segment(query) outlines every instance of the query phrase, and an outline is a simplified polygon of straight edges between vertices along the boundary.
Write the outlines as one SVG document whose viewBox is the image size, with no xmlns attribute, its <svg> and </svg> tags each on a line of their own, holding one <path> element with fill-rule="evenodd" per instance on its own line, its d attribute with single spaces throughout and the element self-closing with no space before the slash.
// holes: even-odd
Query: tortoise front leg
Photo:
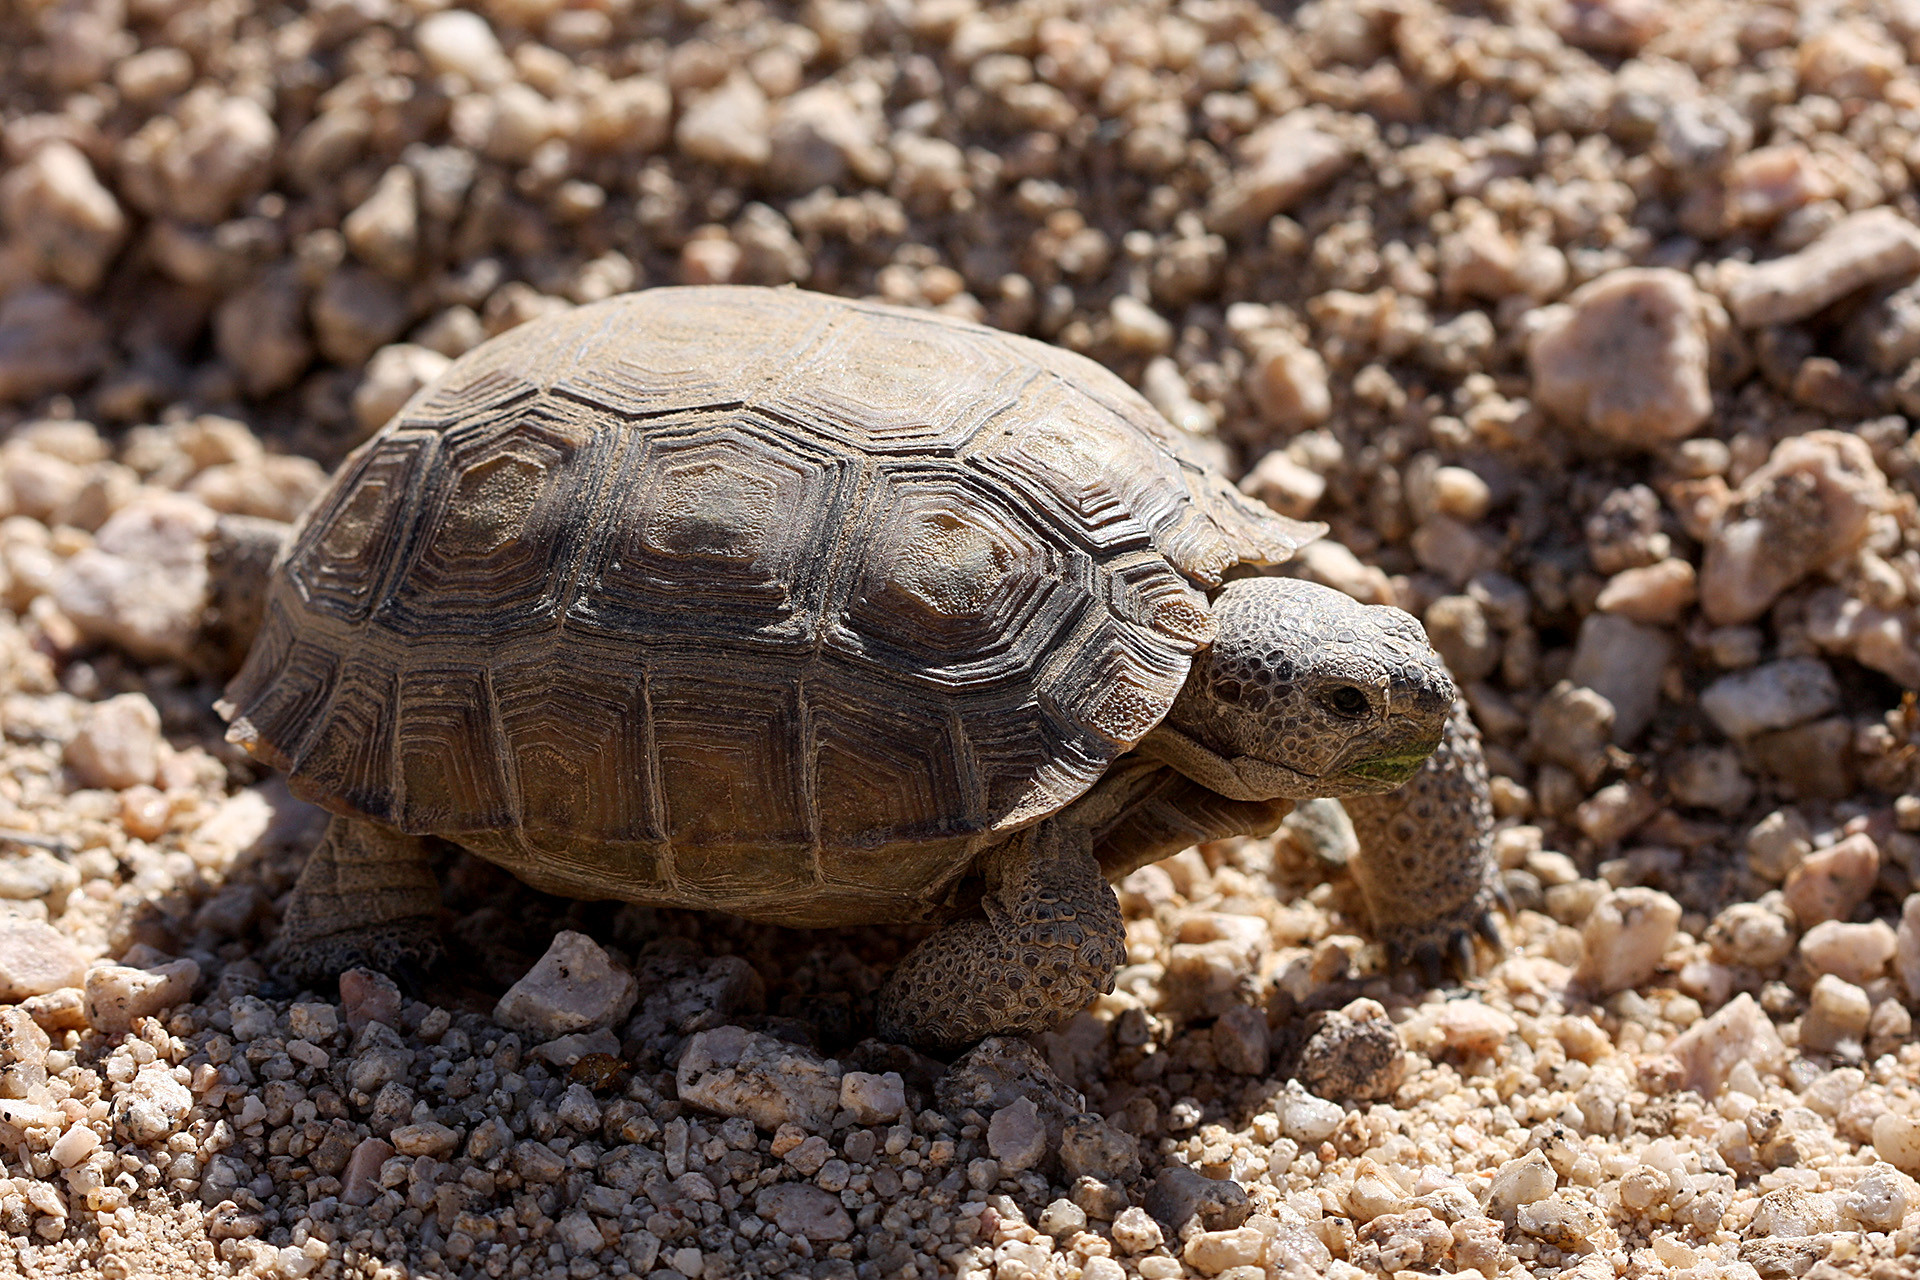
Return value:
<svg viewBox="0 0 1920 1280">
<path fill-rule="evenodd" d="M 296 982 L 318 985 L 351 968 L 363 966 L 398 974 L 427 969 L 441 954 L 437 918 L 440 900 L 424 841 L 363 820 L 335 816 L 308 860 L 292 894 L 269 956 L 274 968 Z"/>
<path fill-rule="evenodd" d="M 1379 936 L 1398 963 L 1413 962 L 1430 984 L 1439 985 L 1444 967 L 1470 974 L 1474 968 L 1473 933 L 1478 932 L 1498 948 L 1501 942 L 1491 915 L 1501 896 L 1491 838 L 1493 826 L 1488 770 L 1479 738 L 1463 702 L 1456 702 L 1441 743 L 1414 777 L 1398 789 L 1383 794 L 1344 797 L 1341 802 L 1353 823 L 1361 850 L 1350 866 Z"/>
<path fill-rule="evenodd" d="M 1125 957 L 1125 932 L 1116 898 L 1093 854 L 1092 835 L 1086 826 L 1064 813 L 1020 833 L 982 857 L 989 888 L 983 898 L 984 917 L 953 922 L 923 942 L 893 971 L 880 994 L 876 1020 L 881 1037 L 929 1047 L 957 1046 L 997 1034 L 1023 1034 L 1050 1029 L 1111 989 L 1115 970 Z"/>
</svg>

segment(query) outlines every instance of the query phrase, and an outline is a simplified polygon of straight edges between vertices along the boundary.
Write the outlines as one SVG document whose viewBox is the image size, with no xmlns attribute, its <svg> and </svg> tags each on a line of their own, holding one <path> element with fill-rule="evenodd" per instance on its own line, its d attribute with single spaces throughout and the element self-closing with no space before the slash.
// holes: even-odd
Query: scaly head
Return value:
<svg viewBox="0 0 1920 1280">
<path fill-rule="evenodd" d="M 1388 792 L 1407 780 L 1439 743 L 1456 691 L 1452 679 L 1415 618 L 1396 607 L 1364 605 L 1331 588 L 1292 579 L 1250 578 L 1228 583 L 1213 603 L 1219 634 L 1212 648 L 1198 657 L 1166 720 L 1141 742 L 1139 750 L 1222 795 L 1239 800 L 1297 799 Z"/>
</svg>

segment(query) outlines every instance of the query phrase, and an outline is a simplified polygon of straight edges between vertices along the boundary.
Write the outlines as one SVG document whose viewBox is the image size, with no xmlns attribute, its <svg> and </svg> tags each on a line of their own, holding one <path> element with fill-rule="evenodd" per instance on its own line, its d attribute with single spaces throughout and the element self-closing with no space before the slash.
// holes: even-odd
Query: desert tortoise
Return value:
<svg viewBox="0 0 1920 1280">
<path fill-rule="evenodd" d="M 1121 380 L 1084 357 L 937 315 L 788 290 L 713 287 L 650 289 L 526 324 L 465 354 L 349 459 L 274 560 L 257 636 L 221 707 L 232 739 L 335 815 L 297 885 L 276 944 L 281 967 L 302 979 L 433 959 L 438 900 L 423 837 L 445 837 L 556 894 L 712 909 L 785 925 L 945 921 L 890 977 L 878 1013 L 882 1033 L 932 1045 L 1048 1026 L 1110 987 L 1125 939 L 1110 880 L 1204 839 L 1273 830 L 1297 798 L 1385 791 L 1409 779 L 1441 739 L 1456 691 L 1413 618 L 1306 582 L 1226 573 L 1281 561 L 1322 528 L 1283 518 L 1240 494 Z M 1454 829 L 1485 820 L 1465 802 L 1399 804 L 1381 825 L 1394 851 L 1362 879 L 1383 932 L 1406 947 L 1454 945 L 1485 911 L 1485 849 Z"/>
</svg>

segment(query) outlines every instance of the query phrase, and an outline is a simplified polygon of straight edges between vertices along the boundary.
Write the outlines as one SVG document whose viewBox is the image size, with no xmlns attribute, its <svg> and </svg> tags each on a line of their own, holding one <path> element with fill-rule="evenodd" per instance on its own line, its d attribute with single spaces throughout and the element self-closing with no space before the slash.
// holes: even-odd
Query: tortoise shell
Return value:
<svg viewBox="0 0 1920 1280">
<path fill-rule="evenodd" d="M 714 287 L 645 290 L 523 325 L 464 355 L 351 457 L 303 520 L 273 573 L 260 634 L 224 703 L 234 741 L 288 774 L 294 791 L 336 812 L 458 841 L 541 887 L 568 894 L 713 908 L 794 924 L 923 918 L 984 847 L 1070 803 L 1164 716 L 1212 625 L 1204 590 L 1234 564 L 1279 562 L 1318 529 L 1276 516 L 1207 468 L 1138 394 L 1095 363 L 1034 341 L 941 316 L 789 290 Z"/>
</svg>

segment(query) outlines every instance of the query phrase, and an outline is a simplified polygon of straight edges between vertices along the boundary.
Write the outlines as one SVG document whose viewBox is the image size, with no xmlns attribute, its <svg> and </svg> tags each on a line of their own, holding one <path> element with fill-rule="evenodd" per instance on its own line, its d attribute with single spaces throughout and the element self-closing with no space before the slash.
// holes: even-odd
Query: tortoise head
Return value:
<svg viewBox="0 0 1920 1280">
<path fill-rule="evenodd" d="M 1221 795 L 1240 800 L 1299 799 L 1386 792 L 1408 780 L 1440 741 L 1456 691 L 1451 676 L 1413 616 L 1395 607 L 1363 605 L 1342 593 L 1307 581 L 1251 577 L 1229 583 L 1213 603 L 1219 639 L 1199 656 L 1166 719 L 1141 743 L 1139 749 Z"/>
</svg>

